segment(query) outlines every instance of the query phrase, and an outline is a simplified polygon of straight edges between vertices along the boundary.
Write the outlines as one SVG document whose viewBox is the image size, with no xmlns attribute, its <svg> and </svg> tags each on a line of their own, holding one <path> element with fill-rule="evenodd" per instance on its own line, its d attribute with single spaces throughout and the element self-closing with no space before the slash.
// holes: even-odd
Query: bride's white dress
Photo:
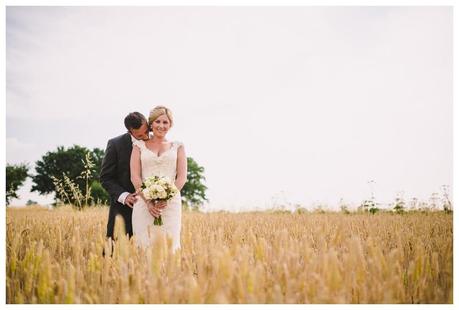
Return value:
<svg viewBox="0 0 459 310">
<path fill-rule="evenodd" d="M 146 247 L 152 244 L 155 238 L 162 233 L 166 233 L 172 240 L 172 246 L 173 250 L 180 248 L 181 216 L 182 209 L 180 192 L 167 202 L 167 206 L 163 209 L 161 214 L 163 225 L 159 226 L 153 226 L 154 218 L 149 212 L 143 199 L 139 197 L 133 207 L 132 220 L 133 234 L 138 245 Z M 163 153 L 159 156 L 147 148 L 144 141 L 136 141 L 132 143 L 140 148 L 141 156 L 141 167 L 142 181 L 151 176 L 161 176 L 167 178 L 171 182 L 175 183 L 177 171 L 177 150 L 183 144 L 179 142 L 172 142 L 171 148 Z"/>
</svg>

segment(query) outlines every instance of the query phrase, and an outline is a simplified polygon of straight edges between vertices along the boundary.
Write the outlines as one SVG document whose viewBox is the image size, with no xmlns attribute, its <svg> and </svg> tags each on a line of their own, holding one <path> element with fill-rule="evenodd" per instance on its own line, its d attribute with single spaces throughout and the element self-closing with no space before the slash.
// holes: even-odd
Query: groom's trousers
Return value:
<svg viewBox="0 0 459 310">
<path fill-rule="evenodd" d="M 114 230 L 116 218 L 119 215 L 123 218 L 125 233 L 128 234 L 129 238 L 133 236 L 132 221 L 132 208 L 128 207 L 117 202 L 111 204 L 109 211 L 109 216 L 107 226 L 107 238 L 114 240 Z"/>
<path fill-rule="evenodd" d="M 124 229 L 126 234 L 131 238 L 133 234 L 132 225 L 132 208 L 118 204 L 116 205 L 111 205 L 109 211 L 109 217 L 107 227 L 107 239 L 110 240 L 110 248 L 109 250 L 110 256 L 113 256 L 114 248 L 114 229 L 117 216 L 121 214 L 122 221 L 124 224 Z M 106 255 L 105 246 L 102 250 L 102 257 Z M 118 225 L 122 224 L 118 222 Z"/>
</svg>

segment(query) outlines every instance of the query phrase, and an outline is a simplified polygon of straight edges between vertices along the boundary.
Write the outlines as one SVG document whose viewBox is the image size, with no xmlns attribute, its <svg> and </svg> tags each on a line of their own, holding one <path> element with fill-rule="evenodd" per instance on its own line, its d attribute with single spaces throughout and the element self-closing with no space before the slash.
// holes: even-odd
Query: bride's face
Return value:
<svg viewBox="0 0 459 310">
<path fill-rule="evenodd" d="M 164 137 L 167 133 L 171 126 L 170 121 L 167 115 L 163 114 L 154 120 L 152 124 L 152 130 L 154 135 L 158 137 Z"/>
</svg>

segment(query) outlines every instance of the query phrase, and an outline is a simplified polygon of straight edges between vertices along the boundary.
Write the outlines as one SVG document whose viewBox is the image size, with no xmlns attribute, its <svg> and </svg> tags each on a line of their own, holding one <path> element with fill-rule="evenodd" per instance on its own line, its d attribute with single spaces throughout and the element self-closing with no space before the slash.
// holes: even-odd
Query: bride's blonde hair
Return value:
<svg viewBox="0 0 459 310">
<path fill-rule="evenodd" d="M 157 106 L 151 110 L 149 116 L 148 120 L 149 124 L 149 128 L 151 128 L 152 123 L 160 116 L 162 115 L 166 115 L 168 118 L 170 122 L 170 126 L 172 127 L 173 123 L 173 119 L 172 112 L 167 107 L 163 106 Z"/>
</svg>

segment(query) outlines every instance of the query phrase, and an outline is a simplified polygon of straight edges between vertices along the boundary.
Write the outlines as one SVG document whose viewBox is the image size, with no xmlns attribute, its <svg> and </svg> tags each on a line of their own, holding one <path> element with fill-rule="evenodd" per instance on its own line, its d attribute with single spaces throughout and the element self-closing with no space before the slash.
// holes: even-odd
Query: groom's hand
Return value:
<svg viewBox="0 0 459 310">
<path fill-rule="evenodd" d="M 138 200 L 137 199 L 135 192 L 134 194 L 130 194 L 126 197 L 125 204 L 130 207 L 133 208 L 134 203 Z"/>
</svg>

